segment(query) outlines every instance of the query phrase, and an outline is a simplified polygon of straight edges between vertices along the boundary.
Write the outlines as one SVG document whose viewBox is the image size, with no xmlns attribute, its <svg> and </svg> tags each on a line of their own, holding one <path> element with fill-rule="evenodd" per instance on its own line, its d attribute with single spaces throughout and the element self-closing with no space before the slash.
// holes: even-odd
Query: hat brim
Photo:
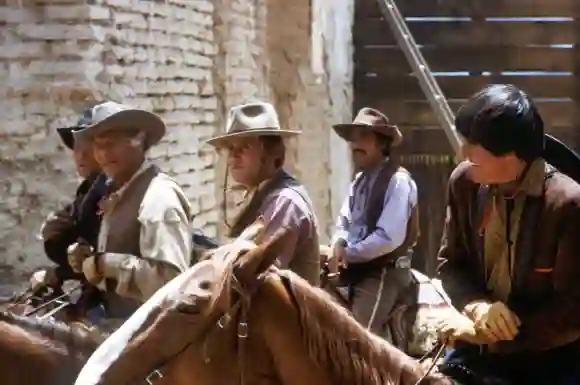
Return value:
<svg viewBox="0 0 580 385">
<path fill-rule="evenodd" d="M 97 123 L 86 127 L 73 133 L 73 138 L 81 138 L 84 140 L 92 140 L 97 136 L 105 132 L 114 131 L 121 131 L 129 129 L 136 129 L 143 130 L 146 134 L 147 146 L 150 147 L 158 144 L 166 133 L 166 127 L 164 122 L 156 115 L 147 111 L 139 109 L 130 109 L 116 113 Z"/>
<path fill-rule="evenodd" d="M 371 130 L 380 134 L 393 138 L 392 146 L 396 146 L 400 145 L 403 139 L 403 135 L 398 126 L 394 125 L 388 125 L 378 126 L 363 124 L 347 123 L 345 124 L 339 124 L 333 125 L 333 128 L 337 134 L 343 139 L 347 141 L 351 141 L 351 130 L 356 127 Z"/>
<path fill-rule="evenodd" d="M 60 137 L 63 144 L 68 148 L 72 150 L 74 147 L 74 136 L 73 132 L 79 128 L 75 126 L 76 127 L 63 127 L 57 128 L 57 132 Z"/>
<path fill-rule="evenodd" d="M 300 131 L 266 128 L 264 129 L 256 129 L 226 134 L 214 137 L 206 141 L 206 143 L 215 147 L 221 147 L 232 139 L 236 138 L 245 137 L 268 136 L 268 135 L 275 136 L 279 136 L 284 138 L 296 136 L 302 133 Z"/>
</svg>

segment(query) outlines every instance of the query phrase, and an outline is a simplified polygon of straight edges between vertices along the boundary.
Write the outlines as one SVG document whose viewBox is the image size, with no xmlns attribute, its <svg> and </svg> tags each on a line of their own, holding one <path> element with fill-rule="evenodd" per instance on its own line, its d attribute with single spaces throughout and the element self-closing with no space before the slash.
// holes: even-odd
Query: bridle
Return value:
<svg viewBox="0 0 580 385">
<path fill-rule="evenodd" d="M 248 319 L 251 300 L 262 282 L 264 281 L 264 275 L 258 277 L 255 283 L 249 286 L 244 286 L 236 276 L 235 269 L 232 275 L 232 289 L 237 296 L 237 300 L 233 303 L 231 307 L 221 314 L 219 318 L 208 330 L 205 334 L 203 341 L 203 346 L 204 364 L 210 364 L 211 358 L 208 349 L 210 337 L 214 331 L 225 330 L 232 321 L 237 318 L 236 330 L 238 343 L 237 348 L 237 352 L 240 375 L 240 385 L 246 385 L 246 344 L 249 336 L 248 329 Z M 152 385 L 158 380 L 164 377 L 163 371 L 173 362 L 177 359 L 197 341 L 193 340 L 187 343 L 182 349 L 156 366 L 156 368 L 147 375 L 144 380 L 147 385 Z"/>
</svg>

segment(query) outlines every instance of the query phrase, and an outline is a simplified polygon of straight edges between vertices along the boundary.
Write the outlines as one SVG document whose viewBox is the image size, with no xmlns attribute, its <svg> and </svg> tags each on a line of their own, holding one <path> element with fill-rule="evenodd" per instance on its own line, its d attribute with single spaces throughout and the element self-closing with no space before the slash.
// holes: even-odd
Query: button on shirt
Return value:
<svg viewBox="0 0 580 385">
<path fill-rule="evenodd" d="M 367 262 L 391 252 L 402 245 L 406 236 L 407 224 L 413 209 L 417 203 L 418 197 L 416 184 L 408 173 L 401 171 L 396 172 L 391 179 L 385 193 L 382 212 L 378 220 L 375 231 L 365 237 L 367 230 L 365 215 L 366 207 L 374 184 L 383 166 L 377 168 L 367 172 L 360 173 L 350 187 L 348 197 L 344 200 L 336 226 L 336 231 L 333 237 L 333 244 L 340 239 L 344 240 L 347 244 L 346 251 L 346 263 L 360 263 Z M 352 210 L 350 206 L 351 198 L 353 203 Z M 356 182 L 360 177 L 360 182 Z"/>
</svg>

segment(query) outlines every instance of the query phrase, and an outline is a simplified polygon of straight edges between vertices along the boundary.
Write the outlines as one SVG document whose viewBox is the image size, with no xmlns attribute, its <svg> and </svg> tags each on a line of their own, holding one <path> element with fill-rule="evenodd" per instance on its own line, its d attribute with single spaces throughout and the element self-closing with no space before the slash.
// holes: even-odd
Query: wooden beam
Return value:
<svg viewBox="0 0 580 385">
<path fill-rule="evenodd" d="M 580 17 L 580 2 L 573 0 L 468 0 L 397 0 L 396 5 L 405 17 L 467 17 L 471 16 L 490 17 Z M 377 0 L 355 0 L 355 14 L 358 19 L 382 16 Z"/>
<path fill-rule="evenodd" d="M 503 46 L 508 45 L 523 46 L 532 44 L 537 45 L 572 44 L 580 42 L 580 22 L 576 21 L 558 22 L 531 22 L 527 21 L 493 22 L 450 21 L 446 22 L 422 21 L 406 23 L 410 30 L 417 44 L 423 45 L 452 46 L 481 46 L 498 45 Z M 370 18 L 354 24 L 353 35 L 355 47 L 390 45 L 396 45 L 396 41 L 386 21 L 381 18 Z"/>
<path fill-rule="evenodd" d="M 466 71 L 473 72 L 530 71 L 566 72 L 580 72 L 580 48 L 573 49 L 542 47 L 517 47 L 495 46 L 469 47 L 446 47 L 433 46 L 420 49 L 432 72 L 453 72 Z M 375 73 L 379 76 L 386 75 L 399 75 L 412 72 L 408 63 L 402 51 L 395 46 L 387 47 L 357 47 L 355 58 L 355 71 Z"/>
<path fill-rule="evenodd" d="M 435 128 L 423 129 L 403 125 L 399 125 L 403 133 L 404 137 L 403 141 L 397 151 L 400 155 L 419 154 L 432 155 L 436 156 L 441 155 L 452 155 L 453 151 L 447 139 L 443 130 Z M 578 132 L 579 127 L 566 126 L 564 127 L 551 128 L 546 131 L 551 133 L 572 148 L 577 148 Z"/>
<path fill-rule="evenodd" d="M 358 108 L 366 106 L 375 108 L 385 113 L 395 124 L 413 127 L 426 127 L 439 126 L 439 123 L 433 111 L 427 101 L 406 102 L 394 99 L 379 99 L 371 100 L 363 98 L 365 95 L 357 95 L 355 99 L 355 103 Z M 580 127 L 580 103 L 576 101 L 540 101 L 536 103 L 546 127 L 568 127 L 573 126 Z M 455 112 L 463 105 L 464 101 L 449 101 L 451 109 Z"/>
<path fill-rule="evenodd" d="M 580 99 L 580 82 L 576 76 L 437 76 L 436 79 L 446 99 L 465 99 L 489 84 L 513 84 L 523 89 L 535 98 L 567 98 Z M 355 95 L 365 95 L 365 98 L 372 99 L 424 100 L 425 96 L 416 78 L 411 76 L 367 76 L 357 73 L 354 80 Z"/>
</svg>

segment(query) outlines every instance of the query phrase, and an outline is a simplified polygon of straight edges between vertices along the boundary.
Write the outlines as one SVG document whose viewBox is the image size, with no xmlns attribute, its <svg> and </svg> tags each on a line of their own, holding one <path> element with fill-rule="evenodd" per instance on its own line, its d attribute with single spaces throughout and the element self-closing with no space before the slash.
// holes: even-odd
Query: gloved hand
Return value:
<svg viewBox="0 0 580 385">
<path fill-rule="evenodd" d="M 475 323 L 477 330 L 482 332 L 490 341 L 495 342 L 505 340 L 513 340 L 518 333 L 521 322 L 517 315 L 510 310 L 504 303 L 499 301 L 494 303 L 480 302 L 472 305 L 468 315 Z"/>
<path fill-rule="evenodd" d="M 55 287 L 59 286 L 60 282 L 56 274 L 55 268 L 47 268 L 34 272 L 29 280 L 30 288 L 31 292 L 35 292 L 41 288 L 48 286 Z"/>
<path fill-rule="evenodd" d="M 448 346 L 453 346 L 456 341 L 463 341 L 475 344 L 481 345 L 489 343 L 489 341 L 477 331 L 475 323 L 467 317 L 454 309 L 450 309 L 440 322 L 437 328 L 438 332 L 441 337 L 442 341 L 447 341 Z"/>
<path fill-rule="evenodd" d="M 70 266 L 75 273 L 83 273 L 83 262 L 88 258 L 92 256 L 93 252 L 92 247 L 85 242 L 80 239 L 78 242 L 71 245 L 67 250 L 67 259 Z"/>
<path fill-rule="evenodd" d="M 87 281 L 93 285 L 97 285 L 104 279 L 103 268 L 101 261 L 102 255 L 94 255 L 85 259 L 82 263 L 82 271 Z"/>
</svg>

